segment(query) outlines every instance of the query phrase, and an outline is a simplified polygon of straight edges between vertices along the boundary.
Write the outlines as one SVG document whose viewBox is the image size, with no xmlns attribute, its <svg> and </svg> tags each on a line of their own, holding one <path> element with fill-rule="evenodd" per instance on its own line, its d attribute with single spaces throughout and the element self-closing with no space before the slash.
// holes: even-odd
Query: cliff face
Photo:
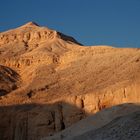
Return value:
<svg viewBox="0 0 140 140">
<path fill-rule="evenodd" d="M 84 114 L 81 110 L 69 104 L 62 102 L 58 102 L 54 104 L 47 104 L 43 105 L 39 104 L 28 104 L 5 106 L 1 106 L 0 109 L 0 119 L 2 120 L 0 123 L 0 138 L 6 140 L 28 140 L 41 139 L 42 137 L 49 136 L 64 129 L 70 125 L 73 124 L 79 120 L 83 119 Z"/>
<path fill-rule="evenodd" d="M 6 32 L 0 33 L 0 110 L 0 116 L 1 120 L 0 127 L 0 139 L 9 140 L 36 140 L 51 135 L 68 127 L 89 115 L 93 114 L 105 108 L 124 103 L 136 103 L 140 101 L 140 75 L 139 71 L 140 67 L 140 49 L 116 48 L 105 46 L 98 46 L 90 47 L 82 46 L 73 38 L 53 30 L 51 30 L 45 27 L 41 27 L 34 23 L 31 22 L 18 28 Z"/>
</svg>

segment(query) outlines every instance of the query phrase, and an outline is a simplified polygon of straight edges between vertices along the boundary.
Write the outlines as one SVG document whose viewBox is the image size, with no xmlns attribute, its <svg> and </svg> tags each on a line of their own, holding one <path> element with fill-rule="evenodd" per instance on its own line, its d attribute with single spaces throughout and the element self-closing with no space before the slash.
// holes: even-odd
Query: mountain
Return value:
<svg viewBox="0 0 140 140">
<path fill-rule="evenodd" d="M 33 22 L 28 23 L 15 29 L 0 33 L 0 120 L 1 118 L 0 127 L 0 139 L 5 140 L 28 140 L 51 139 L 47 136 L 57 135 L 56 133 L 71 127 L 81 120 L 97 113 L 105 109 L 122 104 L 131 103 L 140 103 L 140 48 L 117 48 L 109 46 L 84 46 L 77 41 L 72 37 L 65 35 L 64 34 L 46 27 L 41 27 L 37 24 Z"/>
</svg>

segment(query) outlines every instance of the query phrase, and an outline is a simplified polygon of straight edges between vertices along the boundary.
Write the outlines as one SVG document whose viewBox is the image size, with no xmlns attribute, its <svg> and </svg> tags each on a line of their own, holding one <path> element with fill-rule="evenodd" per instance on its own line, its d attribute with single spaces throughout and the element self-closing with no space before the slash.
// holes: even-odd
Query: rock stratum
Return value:
<svg viewBox="0 0 140 140">
<path fill-rule="evenodd" d="M 0 140 L 49 140 L 68 139 L 72 140 L 91 139 L 118 140 L 119 138 L 136 140 L 140 138 L 139 131 L 140 113 L 140 48 L 117 48 L 109 46 L 84 46 L 75 40 L 74 38 L 46 27 L 41 27 L 34 22 L 30 22 L 15 29 L 0 33 L 0 121 Z"/>
</svg>

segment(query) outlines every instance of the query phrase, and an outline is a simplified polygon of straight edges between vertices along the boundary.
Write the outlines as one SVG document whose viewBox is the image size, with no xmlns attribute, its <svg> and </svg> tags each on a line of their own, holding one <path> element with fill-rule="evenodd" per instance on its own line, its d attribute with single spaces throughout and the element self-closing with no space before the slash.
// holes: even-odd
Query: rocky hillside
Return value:
<svg viewBox="0 0 140 140">
<path fill-rule="evenodd" d="M 140 49 L 136 48 L 116 48 L 108 46 L 91 46 L 93 47 L 84 46 L 71 37 L 45 27 L 41 27 L 35 23 L 31 22 L 18 28 L 0 33 L 0 113 L 1 120 L 0 125 L 0 139 L 5 140 L 38 140 L 54 134 L 71 126 L 71 125 L 88 116 L 96 113 L 103 109 L 125 103 L 140 103 Z"/>
<path fill-rule="evenodd" d="M 139 140 L 140 138 L 140 112 L 138 111 L 139 112 L 135 112 L 126 116 L 119 117 L 115 119 L 103 127 L 94 131 L 90 131 L 80 136 L 75 137 L 68 140 Z"/>
</svg>

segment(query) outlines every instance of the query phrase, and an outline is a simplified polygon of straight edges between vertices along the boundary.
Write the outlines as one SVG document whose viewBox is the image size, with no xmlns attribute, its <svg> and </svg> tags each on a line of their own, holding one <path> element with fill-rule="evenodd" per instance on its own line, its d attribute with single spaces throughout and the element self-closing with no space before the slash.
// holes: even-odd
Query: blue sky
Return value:
<svg viewBox="0 0 140 140">
<path fill-rule="evenodd" d="M 80 42 L 85 45 L 110 45 L 118 47 L 140 47 L 140 0 L 0 0 L 0 32 L 13 28 L 20 26 L 30 21 L 34 21 L 42 26 L 46 26 L 64 33 L 65 34 L 70 35 L 77 39 Z"/>
</svg>

